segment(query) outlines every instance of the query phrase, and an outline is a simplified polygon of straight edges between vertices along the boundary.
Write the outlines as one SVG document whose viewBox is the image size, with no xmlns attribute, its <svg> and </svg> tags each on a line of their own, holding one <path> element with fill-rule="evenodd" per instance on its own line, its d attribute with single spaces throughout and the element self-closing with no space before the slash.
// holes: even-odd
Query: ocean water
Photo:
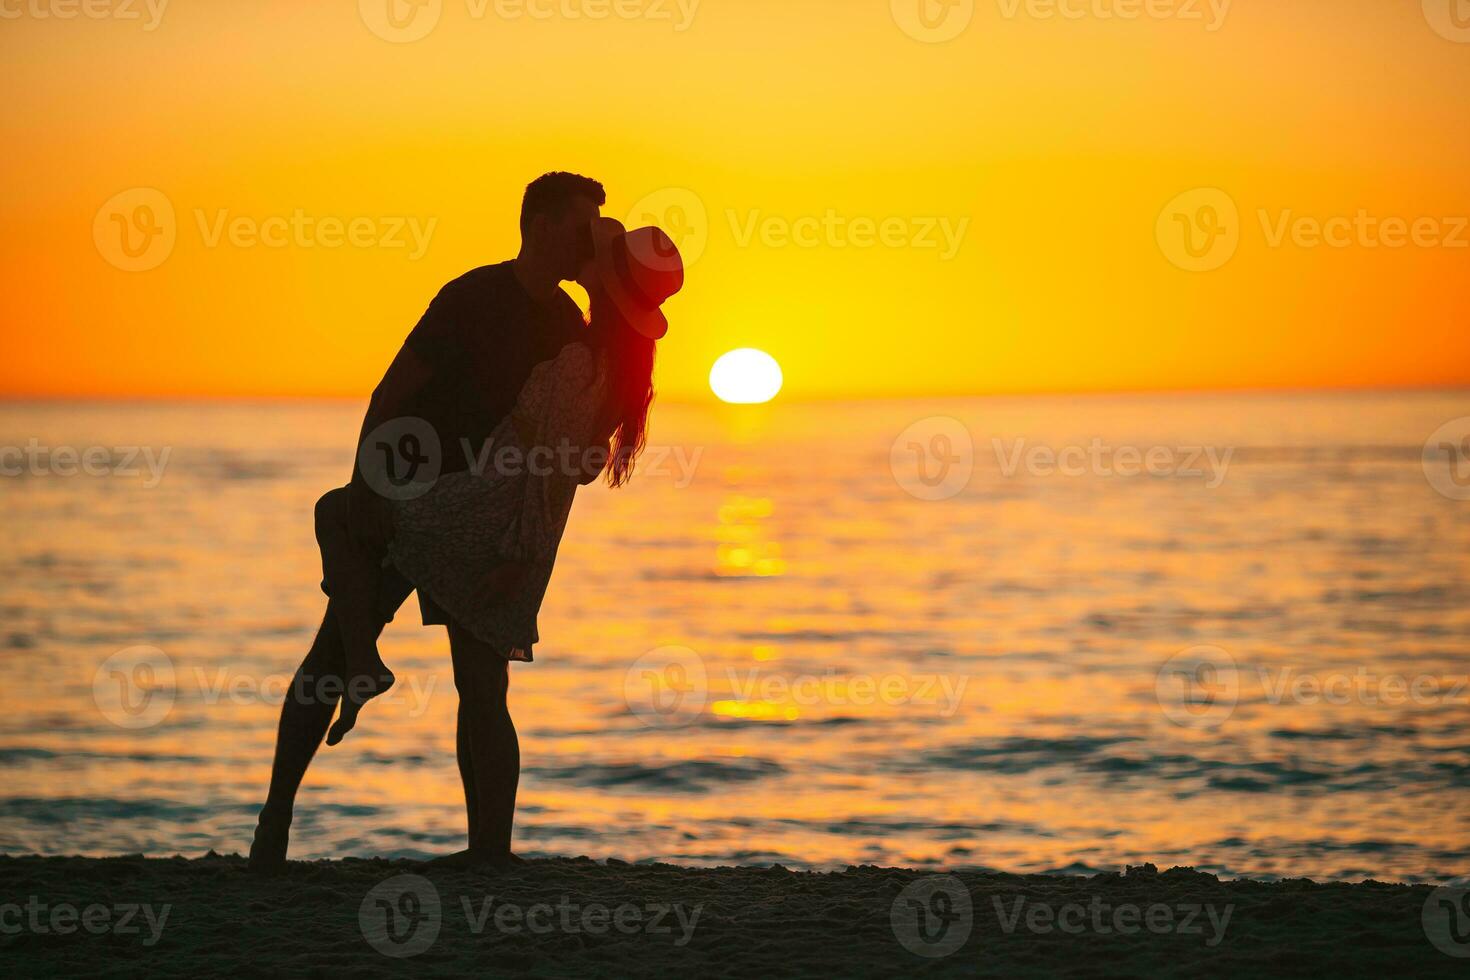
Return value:
<svg viewBox="0 0 1470 980">
<path fill-rule="evenodd" d="M 648 470 L 627 489 L 580 494 L 544 611 L 536 664 L 513 666 L 512 701 L 524 763 L 516 836 L 518 852 L 710 864 L 973 866 L 1020 872 L 1108 870 L 1148 861 L 1234 875 L 1434 881 L 1470 870 L 1470 503 L 1435 430 L 1470 415 L 1470 394 L 1195 395 L 657 407 Z M 281 692 L 324 612 L 310 516 L 314 498 L 346 478 L 361 406 L 345 404 L 11 404 L 0 406 L 1 483 L 0 621 L 0 853 L 243 852 L 265 789 Z M 401 680 L 342 747 L 322 751 L 299 800 L 292 856 L 433 855 L 463 846 L 464 819 L 453 749 L 455 698 L 444 631 L 419 626 L 412 603 L 389 628 L 381 649 Z M 74 473 L 69 450 L 91 450 L 89 473 Z"/>
</svg>

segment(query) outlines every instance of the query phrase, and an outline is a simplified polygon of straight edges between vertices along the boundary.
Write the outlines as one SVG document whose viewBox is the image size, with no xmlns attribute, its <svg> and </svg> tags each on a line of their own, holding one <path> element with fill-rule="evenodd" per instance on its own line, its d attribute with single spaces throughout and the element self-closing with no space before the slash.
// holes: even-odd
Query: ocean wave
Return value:
<svg viewBox="0 0 1470 980">
<path fill-rule="evenodd" d="M 726 786 L 756 781 L 787 773 L 786 767 L 772 760 L 756 758 L 743 758 L 736 760 L 690 760 L 663 764 L 625 763 L 528 767 L 522 771 L 524 776 L 573 783 L 581 786 L 612 790 L 622 789 L 654 791 L 683 794 L 699 794 Z"/>
<path fill-rule="evenodd" d="M 961 744 L 925 754 L 920 760 L 890 759 L 883 764 L 891 771 L 920 772 L 930 767 L 1004 775 L 1022 775 L 1053 768 L 1067 768 L 1079 773 L 1101 775 L 1115 781 L 1133 779 L 1171 784 L 1176 798 L 1189 798 L 1210 790 L 1244 793 L 1262 793 L 1311 789 L 1322 792 L 1382 792 L 1407 786 L 1463 789 L 1470 786 L 1470 749 L 1417 745 L 1391 763 L 1364 761 L 1337 762 L 1322 758 L 1260 759 L 1252 758 L 1224 759 L 1209 755 L 1149 749 L 1147 741 L 1139 737 L 1117 736 L 1044 739 L 1013 737 Z M 1325 740 L 1352 740 L 1353 736 L 1329 732 Z M 1466 759 L 1445 758 L 1448 752 L 1460 752 Z"/>
</svg>

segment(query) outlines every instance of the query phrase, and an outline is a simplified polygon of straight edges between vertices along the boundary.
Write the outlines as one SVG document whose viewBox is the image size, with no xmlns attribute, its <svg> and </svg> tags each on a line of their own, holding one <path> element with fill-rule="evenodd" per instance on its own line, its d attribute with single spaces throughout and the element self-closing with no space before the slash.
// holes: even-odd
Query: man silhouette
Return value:
<svg viewBox="0 0 1470 980">
<path fill-rule="evenodd" d="M 592 252 L 591 227 L 606 199 L 601 183 L 575 174 L 556 172 L 540 177 L 526 188 L 521 215 L 522 246 L 516 259 L 474 270 L 444 286 L 406 341 L 372 395 L 358 442 L 394 419 L 422 420 L 432 427 L 442 451 L 441 474 L 468 469 L 476 453 L 512 407 L 532 368 L 578 338 L 584 324 L 580 311 L 559 284 L 574 277 Z M 508 662 L 420 595 L 423 624 L 447 626 L 455 684 L 460 697 L 457 725 L 457 757 L 465 794 L 469 834 L 469 849 L 440 860 L 454 864 L 503 863 L 511 860 L 510 843 L 519 771 L 519 743 L 507 708 Z M 250 853 L 250 868 L 272 874 L 284 868 L 296 792 L 328 729 L 347 681 L 342 636 L 330 598 L 326 616 L 282 706 L 268 798 L 260 815 Z M 354 533 L 353 513 L 374 489 L 356 467 L 344 507 L 318 506 L 318 533 Z M 376 637 L 413 588 L 387 568 Z"/>
</svg>

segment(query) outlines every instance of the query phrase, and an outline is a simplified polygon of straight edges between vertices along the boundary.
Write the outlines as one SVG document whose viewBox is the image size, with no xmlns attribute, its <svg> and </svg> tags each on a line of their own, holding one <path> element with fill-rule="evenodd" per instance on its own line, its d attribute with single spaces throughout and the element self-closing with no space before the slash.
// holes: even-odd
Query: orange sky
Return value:
<svg viewBox="0 0 1470 980">
<path fill-rule="evenodd" d="M 3 156 L 0 394 L 13 395 L 365 395 L 438 286 L 469 268 L 513 255 L 520 189 L 544 169 L 578 169 L 605 181 L 615 217 L 654 216 L 676 231 L 693 261 L 662 355 L 661 386 L 668 395 L 706 397 L 709 365 L 731 347 L 760 346 L 781 361 L 791 397 L 1115 388 L 1470 384 L 1470 32 L 1436 13 L 1436 0 L 1154 1 L 1177 16 L 1123 19 L 1128 0 L 1059 0 L 1070 16 L 1043 16 L 1056 2 L 976 0 L 968 27 L 943 44 L 924 37 L 908 0 L 652 0 L 393 0 L 402 23 L 427 35 L 406 43 L 383 16 L 387 1 L 198 0 L 128 4 L 142 19 L 37 16 L 68 8 L 54 0 L 0 0 Z M 171 209 L 171 251 L 124 255 L 119 223 L 148 218 L 136 188 L 154 188 Z M 1217 187 L 1232 208 L 1211 251 L 1200 207 L 1222 199 L 1181 193 Z M 1334 218 L 1335 245 L 1314 244 L 1312 224 Z M 1403 223 L 1401 248 L 1382 244 L 1383 221 Z M 965 18 L 967 3 L 928 10 Z M 1187 227 L 1202 254 L 1184 250 Z"/>
</svg>

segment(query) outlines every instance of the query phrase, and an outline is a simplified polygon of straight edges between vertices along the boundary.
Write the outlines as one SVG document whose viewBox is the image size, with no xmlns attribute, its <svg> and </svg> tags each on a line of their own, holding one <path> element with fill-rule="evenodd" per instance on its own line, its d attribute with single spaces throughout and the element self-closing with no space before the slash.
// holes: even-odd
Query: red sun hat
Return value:
<svg viewBox="0 0 1470 980">
<path fill-rule="evenodd" d="M 668 320 L 661 308 L 662 304 L 681 290 L 684 283 L 683 262 L 676 245 L 662 229 L 650 226 L 627 231 L 622 223 L 612 218 L 602 217 L 593 222 L 594 264 L 597 277 L 621 313 L 640 334 L 653 340 L 663 339 L 668 330 Z"/>
</svg>

